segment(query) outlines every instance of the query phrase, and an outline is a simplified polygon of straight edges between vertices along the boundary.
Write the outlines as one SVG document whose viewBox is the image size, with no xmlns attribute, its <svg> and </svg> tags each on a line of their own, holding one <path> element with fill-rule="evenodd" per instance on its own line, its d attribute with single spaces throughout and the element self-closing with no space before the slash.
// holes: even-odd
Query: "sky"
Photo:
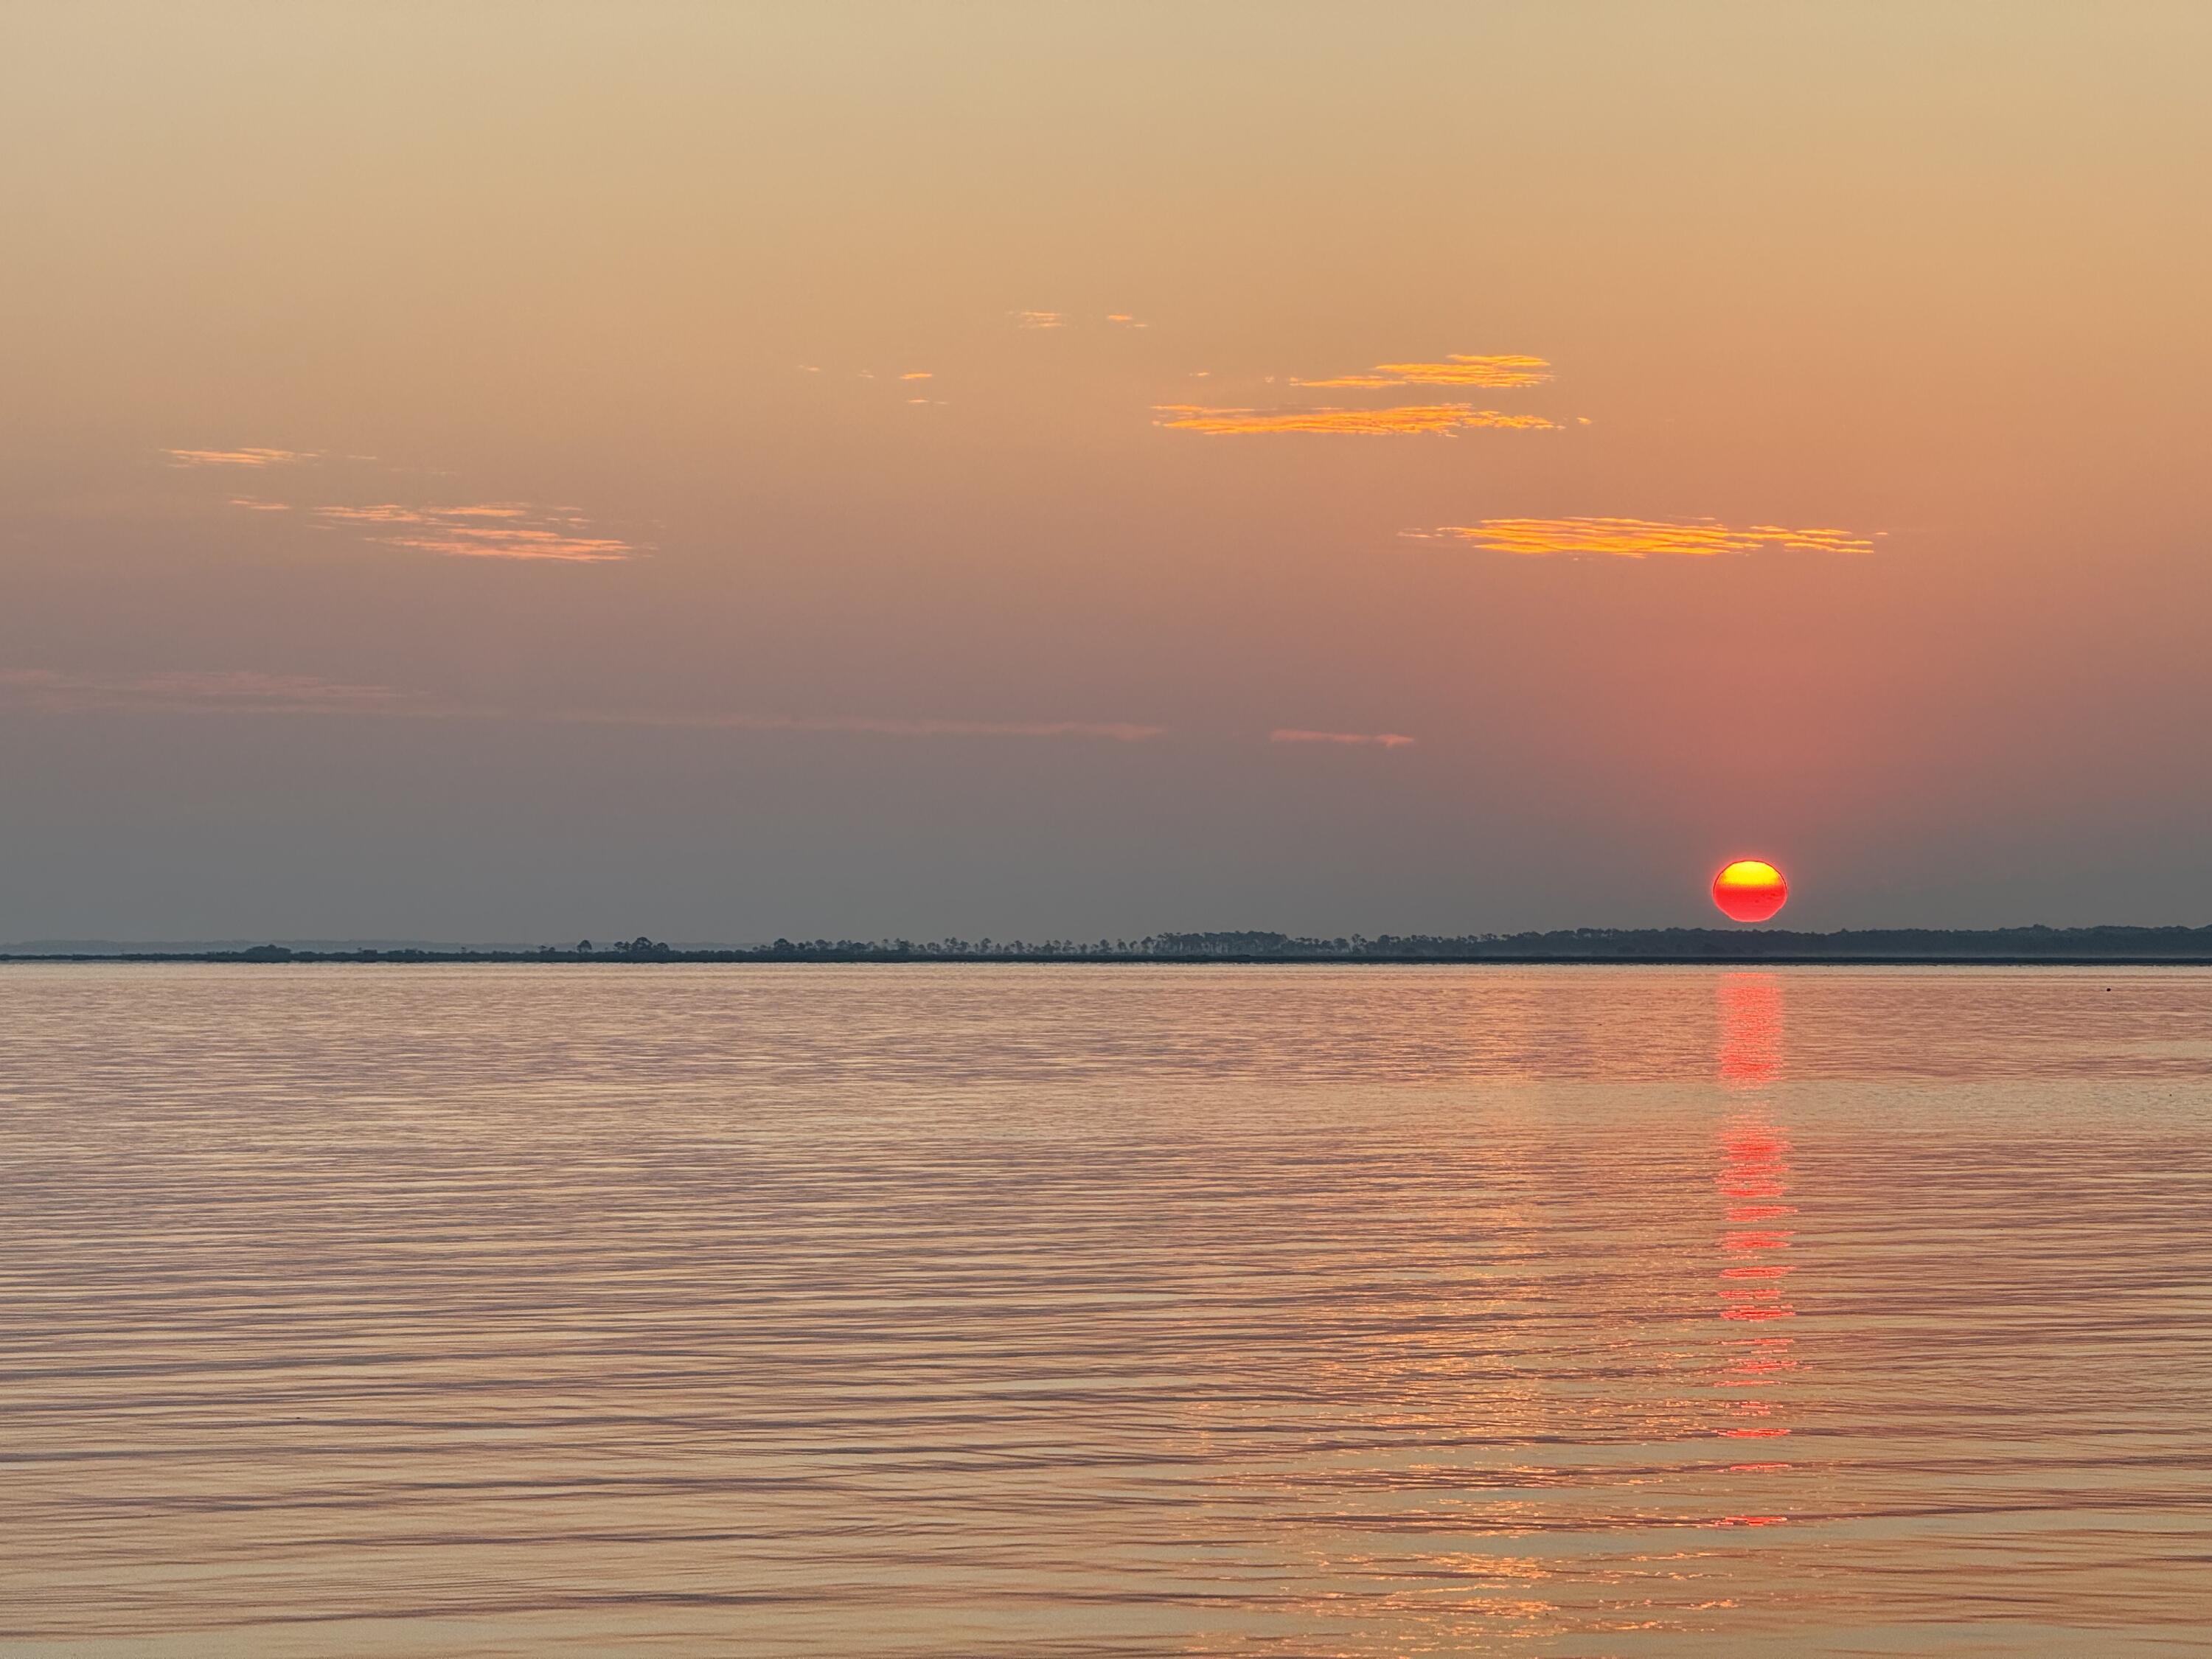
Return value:
<svg viewBox="0 0 2212 1659">
<path fill-rule="evenodd" d="M 1754 855 L 1789 873 L 1788 924 L 1812 927 L 2212 922 L 2212 7 L 1603 5 L 8 5 L 0 27 L 0 939 L 1123 937 L 1212 927 L 1370 933 L 1710 923 L 1712 872 Z"/>
</svg>

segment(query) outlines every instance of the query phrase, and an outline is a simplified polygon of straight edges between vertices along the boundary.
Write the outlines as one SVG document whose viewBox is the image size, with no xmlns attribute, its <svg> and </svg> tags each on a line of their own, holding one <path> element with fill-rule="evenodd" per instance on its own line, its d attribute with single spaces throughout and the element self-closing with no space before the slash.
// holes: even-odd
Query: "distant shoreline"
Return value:
<svg viewBox="0 0 2212 1659">
<path fill-rule="evenodd" d="M 1753 965 L 2212 966 L 2212 927 L 2030 927 L 1990 929 L 1887 929 L 1813 933 L 1709 929 L 1583 929 L 1509 935 L 1304 938 L 1267 933 L 1162 934 L 1135 941 L 777 941 L 756 947 L 677 946 L 641 938 L 607 945 L 510 948 L 259 945 L 236 948 L 77 947 L 70 944 L 0 951 L 0 963 L 70 963 L 694 964 L 1261 965 Z"/>
<path fill-rule="evenodd" d="M 1870 967 L 2212 967 L 2212 957 L 1917 956 L 1601 957 L 1597 956 L 1360 957 L 1304 957 L 1249 956 L 1157 957 L 1060 956 L 764 957 L 742 953 L 678 953 L 666 957 L 634 958 L 614 956 L 585 957 L 466 953 L 299 953 L 278 958 L 248 953 L 36 956 L 0 954 L 0 966 L 313 965 L 507 965 L 550 966 L 726 965 L 1002 966 L 1188 967 L 1230 965 L 1300 967 L 1532 966 L 1734 967 L 1866 966 Z"/>
</svg>

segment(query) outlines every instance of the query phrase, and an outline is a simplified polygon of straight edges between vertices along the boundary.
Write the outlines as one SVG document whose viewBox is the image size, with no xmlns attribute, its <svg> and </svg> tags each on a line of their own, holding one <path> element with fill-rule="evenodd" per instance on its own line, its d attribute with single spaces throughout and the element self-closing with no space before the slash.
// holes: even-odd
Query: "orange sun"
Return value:
<svg viewBox="0 0 2212 1659">
<path fill-rule="evenodd" d="M 1765 860 L 1745 859 L 1730 862 L 1714 877 L 1711 891 L 1715 904 L 1733 921 L 1746 923 L 1763 922 L 1773 917 L 1784 906 L 1789 891 L 1786 879 L 1777 867 Z"/>
</svg>

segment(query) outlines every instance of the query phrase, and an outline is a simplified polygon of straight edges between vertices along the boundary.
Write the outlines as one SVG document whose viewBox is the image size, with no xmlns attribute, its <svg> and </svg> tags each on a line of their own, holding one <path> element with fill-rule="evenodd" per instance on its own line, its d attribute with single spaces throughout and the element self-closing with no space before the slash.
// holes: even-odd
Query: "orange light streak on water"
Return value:
<svg viewBox="0 0 2212 1659">
<path fill-rule="evenodd" d="M 1717 1288 L 1718 1318 L 1733 1325 L 1794 1320 L 1797 1310 L 1784 1297 L 1783 1282 L 1793 1266 L 1771 1258 L 1792 1248 L 1796 1230 L 1787 1226 L 1746 1227 L 1747 1223 L 1778 1221 L 1796 1214 L 1796 1206 L 1778 1201 L 1790 1194 L 1791 1143 L 1771 1117 L 1767 1092 L 1784 1074 L 1785 1024 L 1783 985 L 1777 975 L 1726 973 L 1716 983 L 1719 1036 L 1716 1062 L 1717 1079 L 1741 1102 L 1718 1133 L 1715 1188 L 1723 1201 Z M 1734 1418 L 1778 1419 L 1786 1409 L 1789 1395 L 1771 1390 L 1802 1381 L 1793 1336 L 1775 1334 L 1723 1339 L 1724 1368 L 1714 1386 L 1732 1391 L 1726 1407 Z M 1766 1421 L 1753 1428 L 1735 1422 L 1719 1429 L 1723 1438 L 1784 1439 L 1793 1431 L 1785 1421 Z M 1765 1477 L 1790 1474 L 1793 1462 L 1766 1461 L 1726 1465 L 1728 1474 Z M 1716 1523 L 1724 1527 L 1783 1525 L 1790 1517 L 1784 1514 L 1733 1514 Z"/>
</svg>

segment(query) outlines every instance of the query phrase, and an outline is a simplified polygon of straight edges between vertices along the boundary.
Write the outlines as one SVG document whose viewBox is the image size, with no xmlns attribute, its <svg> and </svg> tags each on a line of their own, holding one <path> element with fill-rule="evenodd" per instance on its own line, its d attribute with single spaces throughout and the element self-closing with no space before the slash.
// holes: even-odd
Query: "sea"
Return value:
<svg viewBox="0 0 2212 1659">
<path fill-rule="evenodd" d="M 2185 968 L 26 964 L 0 967 L 0 1653 L 45 1656 L 1300 1656 L 2171 1655 L 2212 1653 L 2212 972 Z"/>
</svg>

